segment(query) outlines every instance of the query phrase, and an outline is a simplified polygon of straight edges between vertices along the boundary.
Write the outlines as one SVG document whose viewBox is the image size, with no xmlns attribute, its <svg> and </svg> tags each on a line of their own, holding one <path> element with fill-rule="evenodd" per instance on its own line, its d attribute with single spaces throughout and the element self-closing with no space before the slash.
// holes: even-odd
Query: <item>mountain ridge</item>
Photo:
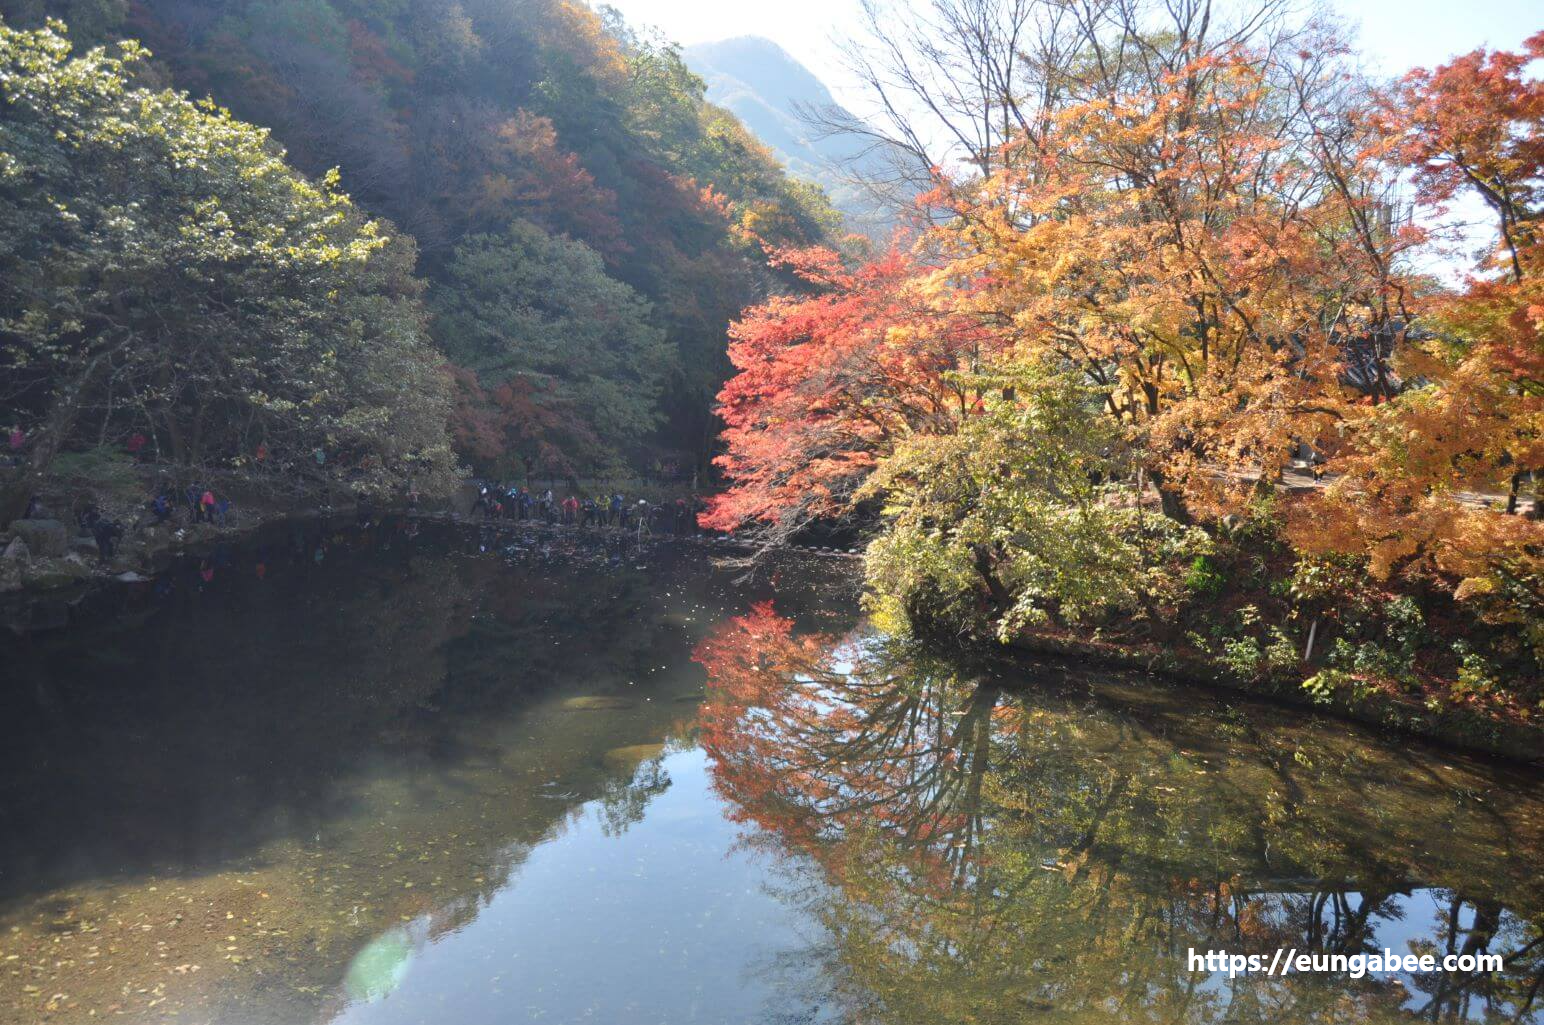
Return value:
<svg viewBox="0 0 1544 1025">
<path fill-rule="evenodd" d="M 818 76 L 774 41 L 761 36 L 741 36 L 684 47 L 681 53 L 689 68 L 706 82 L 708 101 L 731 111 L 799 177 L 821 186 L 854 229 L 883 238 L 896 225 L 896 213 L 854 180 L 869 175 L 883 176 L 888 163 L 869 141 L 839 134 L 824 135 L 807 123 L 801 112 L 830 110 L 842 119 L 858 120 L 839 103 Z"/>
</svg>

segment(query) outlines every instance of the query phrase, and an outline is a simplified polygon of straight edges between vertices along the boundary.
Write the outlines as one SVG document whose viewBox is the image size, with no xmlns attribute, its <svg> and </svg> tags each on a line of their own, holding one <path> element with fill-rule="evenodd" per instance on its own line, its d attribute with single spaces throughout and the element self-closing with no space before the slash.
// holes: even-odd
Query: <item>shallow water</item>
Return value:
<svg viewBox="0 0 1544 1025">
<path fill-rule="evenodd" d="M 847 563 L 806 559 L 742 585 L 698 544 L 610 545 L 563 535 L 500 536 L 391 523 L 365 529 L 296 528 L 180 563 L 155 582 L 120 589 L 33 619 L 70 625 L 0 641 L 0 1021 L 292 1023 L 724 1023 L 1544 1021 L 1544 788 L 1540 776 L 1267 707 L 1054 663 L 968 663 L 876 636 L 860 621 Z M 1495 975 L 1229 977 L 1187 970 L 1187 949 L 1272 954 L 1279 947 L 1308 952 L 1500 952 L 1508 967 Z"/>
</svg>

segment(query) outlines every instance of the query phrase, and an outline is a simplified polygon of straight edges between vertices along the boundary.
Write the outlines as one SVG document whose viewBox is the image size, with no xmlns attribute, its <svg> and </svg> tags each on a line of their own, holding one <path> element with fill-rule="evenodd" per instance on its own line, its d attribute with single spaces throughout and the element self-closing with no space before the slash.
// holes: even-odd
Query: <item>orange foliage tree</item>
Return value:
<svg viewBox="0 0 1544 1025">
<path fill-rule="evenodd" d="M 1157 485 L 1165 514 L 1184 523 L 1252 513 L 1295 460 L 1309 455 L 1329 476 L 1327 488 L 1299 488 L 1280 501 L 1298 551 L 1362 556 L 1376 576 L 1431 574 L 1492 622 L 1525 624 L 1535 652 L 1544 652 L 1544 434 L 1544 293 L 1539 292 L 1544 85 L 1529 76 L 1530 63 L 1544 56 L 1544 33 L 1518 53 L 1473 53 L 1433 72 L 1416 71 L 1381 98 L 1326 24 L 1286 25 L 1270 16 L 1224 30 L 1203 3 L 1144 7 L 1132 23 L 1067 23 L 1069 59 L 1039 69 L 1043 107 L 986 160 L 957 175 L 935 169 L 939 185 L 924 201 L 942 216 L 913 248 L 851 271 L 825 251 L 788 254 L 816 294 L 773 299 L 749 310 L 733 328 L 731 356 L 739 373 L 719 395 L 728 451 L 719 461 L 732 484 L 703 521 L 714 528 L 761 522 L 787 530 L 809 518 L 842 515 L 905 435 L 957 433 L 977 400 L 995 387 L 1011 402 L 1015 369 L 1078 377 L 1122 434 L 1121 455 L 1104 479 L 1145 476 Z M 1497 216 L 1498 254 L 1457 291 L 1418 271 L 1415 255 L 1433 241 L 1431 228 L 1405 215 L 1413 183 L 1416 203 L 1439 207 L 1462 192 L 1475 192 Z M 1530 474 L 1535 492 L 1532 518 L 1517 513 Z M 942 545 L 956 524 L 928 522 Z"/>
<path fill-rule="evenodd" d="M 994 176 L 953 190 L 954 220 L 941 231 L 955 255 L 949 274 L 982 281 L 965 306 L 1011 332 L 1019 358 L 1075 370 L 1097 388 L 1106 412 L 1127 427 L 1172 516 L 1183 519 L 1240 508 L 1257 482 L 1276 480 L 1299 441 L 1322 446 L 1344 414 L 1351 349 L 1378 349 L 1375 339 L 1394 332 L 1388 263 L 1413 237 L 1380 228 L 1356 230 L 1384 202 L 1388 182 L 1372 151 L 1330 152 L 1319 143 L 1325 132 L 1355 133 L 1351 115 L 1334 107 L 1327 86 L 1337 71 L 1318 51 L 1296 54 L 1244 49 L 1229 41 L 1162 51 L 1143 71 L 1091 76 L 1039 134 L 1016 137 Z"/>
<path fill-rule="evenodd" d="M 1544 83 L 1527 78 L 1527 65 L 1544 55 L 1544 32 L 1529 38 L 1522 53 L 1475 51 L 1433 71 L 1414 70 L 1383 100 L 1380 121 L 1412 173 L 1420 203 L 1438 208 L 1464 193 L 1477 195 L 1495 215 L 1498 243 L 1492 259 L 1470 276 L 1462 291 L 1431 294 L 1422 304 L 1420 326 L 1398 357 L 1410 387 L 1393 402 L 1369 412 L 1351 425 L 1352 448 L 1336 466 L 1344 472 L 1321 501 L 1307 507 L 1295 533 L 1300 544 L 1316 550 L 1365 550 L 1375 574 L 1384 578 L 1405 567 L 1433 567 L 1459 580 L 1458 597 L 1477 599 L 1490 618 L 1524 625 L 1536 650 L 1544 650 L 1544 431 L 1544 257 L 1539 220 L 1544 208 Z M 1530 472 L 1535 476 L 1532 517 L 1519 516 L 1519 490 Z M 1488 496 L 1507 494 L 1503 515 L 1497 515 Z"/>
</svg>

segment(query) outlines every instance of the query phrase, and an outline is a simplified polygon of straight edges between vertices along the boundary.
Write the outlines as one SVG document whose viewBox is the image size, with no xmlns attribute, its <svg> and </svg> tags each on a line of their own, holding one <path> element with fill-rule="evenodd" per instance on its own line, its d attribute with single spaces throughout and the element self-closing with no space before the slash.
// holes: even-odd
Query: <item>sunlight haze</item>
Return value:
<svg viewBox="0 0 1544 1025">
<path fill-rule="evenodd" d="M 613 5 L 636 27 L 655 27 L 682 46 L 751 34 L 772 39 L 826 82 L 840 101 L 858 108 L 864 105 L 854 83 L 841 65 L 839 42 L 853 35 L 861 24 L 860 0 L 786 0 L 778 3 L 702 0 L 614 0 Z M 1329 8 L 1359 28 L 1359 44 L 1377 70 L 1395 76 L 1414 66 L 1429 66 L 1481 46 L 1515 48 L 1538 26 L 1538 4 L 1516 0 L 1458 4 L 1425 0 L 1369 0 L 1359 3 L 1330 3 Z"/>
</svg>

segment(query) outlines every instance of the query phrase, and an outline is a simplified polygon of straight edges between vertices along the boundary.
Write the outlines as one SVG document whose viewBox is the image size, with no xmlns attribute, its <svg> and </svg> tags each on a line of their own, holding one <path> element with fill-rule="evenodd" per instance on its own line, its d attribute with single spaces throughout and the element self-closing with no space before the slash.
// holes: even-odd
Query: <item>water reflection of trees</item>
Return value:
<svg viewBox="0 0 1544 1025">
<path fill-rule="evenodd" d="M 751 840 L 820 870 L 818 881 L 786 887 L 832 935 L 829 975 L 857 1021 L 896 1022 L 1063 1020 L 1188 1021 L 1538 1020 L 1543 967 L 1544 811 L 1536 780 L 1374 740 L 1348 729 L 1253 708 L 1232 711 L 1180 693 L 1155 696 L 1091 678 L 1033 690 L 1003 689 L 996 667 L 971 669 L 884 641 L 800 636 L 767 605 L 703 641 L 696 654 L 711 678 L 701 725 L 717 788 L 753 830 Z M 1502 953 L 1508 970 L 1497 976 L 1216 978 L 1188 971 L 1188 948 L 1270 953 L 1279 947 L 1319 953 Z"/>
</svg>

